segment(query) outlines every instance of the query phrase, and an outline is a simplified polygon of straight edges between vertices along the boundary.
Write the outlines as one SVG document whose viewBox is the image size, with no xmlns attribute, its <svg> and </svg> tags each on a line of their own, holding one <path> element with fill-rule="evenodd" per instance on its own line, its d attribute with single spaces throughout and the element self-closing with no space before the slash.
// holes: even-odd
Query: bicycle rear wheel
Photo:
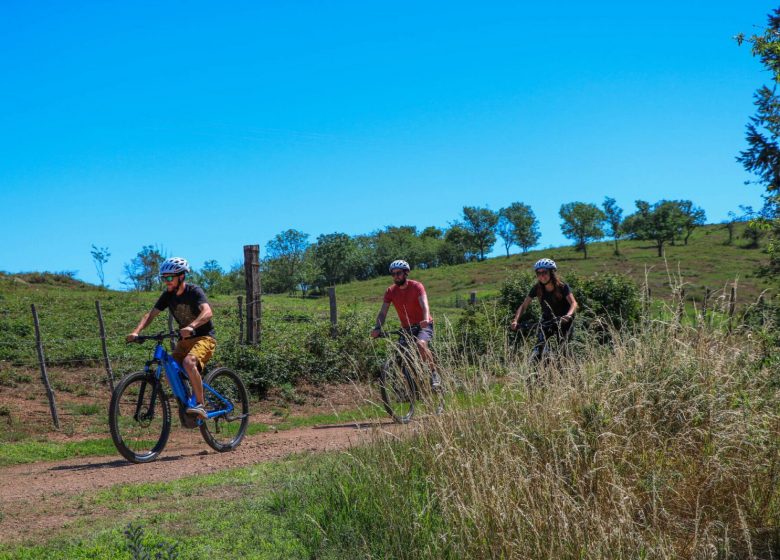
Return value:
<svg viewBox="0 0 780 560">
<path fill-rule="evenodd" d="M 384 364 L 380 373 L 380 386 L 383 403 L 386 410 L 396 422 L 404 424 L 410 421 L 414 413 L 415 403 L 417 398 L 415 386 L 406 366 L 402 364 L 396 359 L 390 358 Z"/>
<path fill-rule="evenodd" d="M 205 383 L 212 387 L 217 394 L 210 391 L 204 387 L 205 408 L 209 412 L 226 409 L 228 405 L 219 398 L 221 397 L 233 405 L 232 412 L 202 421 L 200 428 L 204 440 L 214 449 L 219 452 L 225 452 L 236 448 L 244 437 L 249 421 L 249 406 L 247 393 L 244 383 L 236 373 L 227 368 L 217 368 L 208 374 L 205 379 Z"/>
<path fill-rule="evenodd" d="M 113 392 L 109 409 L 109 424 L 112 439 L 119 453 L 129 461 L 135 463 L 147 463 L 155 460 L 166 445 L 170 433 L 171 425 L 170 405 L 162 389 L 161 381 L 152 374 L 141 371 L 129 374 L 123 378 Z"/>
</svg>

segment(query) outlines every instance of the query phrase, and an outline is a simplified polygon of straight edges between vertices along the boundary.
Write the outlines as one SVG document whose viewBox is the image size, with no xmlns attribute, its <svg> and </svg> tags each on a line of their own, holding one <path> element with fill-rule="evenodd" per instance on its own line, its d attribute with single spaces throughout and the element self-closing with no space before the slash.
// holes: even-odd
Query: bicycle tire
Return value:
<svg viewBox="0 0 780 560">
<path fill-rule="evenodd" d="M 233 450 L 238 446 L 245 435 L 249 420 L 249 405 L 246 387 L 240 377 L 230 369 L 222 367 L 209 372 L 204 381 L 233 404 L 234 409 L 229 417 L 221 416 L 202 421 L 200 425 L 201 434 L 208 445 L 218 452 L 225 452 Z M 221 409 L 224 405 L 215 395 L 204 388 L 205 408 L 209 411 Z"/>
<path fill-rule="evenodd" d="M 395 422 L 402 424 L 408 423 L 413 418 L 417 394 L 415 384 L 405 364 L 401 364 L 397 359 L 389 358 L 384 364 L 380 372 L 380 387 L 383 404 L 385 409 Z"/>
<path fill-rule="evenodd" d="M 171 430 L 171 419 L 170 404 L 163 390 L 161 381 L 152 374 L 142 371 L 138 371 L 125 376 L 116 387 L 112 395 L 109 408 L 109 424 L 112 441 L 121 455 L 131 463 L 146 463 L 154 461 L 165 447 Z M 144 414 L 139 419 L 139 412 Z"/>
</svg>

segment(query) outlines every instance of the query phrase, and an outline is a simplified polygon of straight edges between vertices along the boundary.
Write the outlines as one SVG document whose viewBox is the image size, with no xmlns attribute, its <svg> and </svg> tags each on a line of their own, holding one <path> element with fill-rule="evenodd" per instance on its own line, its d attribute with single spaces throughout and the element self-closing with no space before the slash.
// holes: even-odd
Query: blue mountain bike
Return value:
<svg viewBox="0 0 780 560">
<path fill-rule="evenodd" d="M 122 379 L 113 392 L 109 409 L 109 425 L 113 442 L 122 456 L 134 463 L 147 463 L 155 460 L 165 447 L 171 430 L 171 409 L 169 397 L 163 387 L 162 374 L 164 370 L 178 406 L 179 418 L 183 426 L 190 429 L 199 428 L 207 444 L 220 453 L 235 449 L 244 437 L 249 419 L 249 408 L 246 388 L 240 377 L 230 369 L 222 367 L 213 370 L 206 374 L 203 380 L 204 396 L 208 419 L 204 420 L 185 413 L 186 409 L 196 403 L 186 372 L 163 347 L 163 341 L 168 337 L 163 332 L 155 335 L 139 336 L 134 342 L 141 343 L 151 340 L 156 341 L 152 359 L 146 362 L 144 370 L 128 374 Z"/>
</svg>

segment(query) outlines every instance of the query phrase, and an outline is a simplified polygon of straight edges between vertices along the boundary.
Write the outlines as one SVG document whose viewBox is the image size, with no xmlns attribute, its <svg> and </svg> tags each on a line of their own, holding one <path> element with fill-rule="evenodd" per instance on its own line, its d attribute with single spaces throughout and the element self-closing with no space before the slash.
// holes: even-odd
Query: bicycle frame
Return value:
<svg viewBox="0 0 780 560">
<path fill-rule="evenodd" d="M 194 395 L 191 395 L 182 381 L 182 375 L 187 376 L 186 372 L 164 348 L 162 342 L 158 340 L 154 350 L 152 359 L 145 364 L 145 372 L 152 373 L 152 367 L 156 364 L 154 375 L 159 381 L 163 370 L 175 396 L 180 403 L 186 407 L 197 405 Z M 234 405 L 203 380 L 203 388 L 221 401 L 224 407 L 216 411 L 206 412 L 209 419 L 230 414 L 234 410 Z M 150 410 L 154 409 L 153 400 Z M 198 425 L 203 421 L 199 418 Z M 139 407 L 142 400 L 139 398 Z"/>
</svg>

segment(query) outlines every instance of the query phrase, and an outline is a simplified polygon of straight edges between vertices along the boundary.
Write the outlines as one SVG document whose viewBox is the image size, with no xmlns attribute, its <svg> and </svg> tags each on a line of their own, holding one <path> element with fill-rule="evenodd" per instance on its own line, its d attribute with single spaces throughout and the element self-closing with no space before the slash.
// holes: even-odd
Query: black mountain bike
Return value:
<svg viewBox="0 0 780 560">
<path fill-rule="evenodd" d="M 545 320 L 541 318 L 536 321 L 532 320 L 522 321 L 518 326 L 518 332 L 526 339 L 534 340 L 535 344 L 528 359 L 528 365 L 533 366 L 550 363 L 554 355 L 567 355 L 569 351 L 569 345 L 573 332 L 573 324 L 566 325 L 559 317 L 552 319 Z"/>
<path fill-rule="evenodd" d="M 426 376 L 422 372 L 428 368 L 421 368 L 421 360 L 417 350 L 415 339 L 421 327 L 415 325 L 408 329 L 401 329 L 390 332 L 381 332 L 378 338 L 389 338 L 397 334 L 398 339 L 391 349 L 390 353 L 381 368 L 379 380 L 381 396 L 384 408 L 396 423 L 407 424 L 414 415 L 416 406 L 422 397 L 426 397 L 428 392 L 425 388 L 431 383 L 420 383 Z M 436 412 L 440 413 L 443 409 L 443 391 L 440 387 L 431 391 L 434 395 L 436 400 Z"/>
</svg>

